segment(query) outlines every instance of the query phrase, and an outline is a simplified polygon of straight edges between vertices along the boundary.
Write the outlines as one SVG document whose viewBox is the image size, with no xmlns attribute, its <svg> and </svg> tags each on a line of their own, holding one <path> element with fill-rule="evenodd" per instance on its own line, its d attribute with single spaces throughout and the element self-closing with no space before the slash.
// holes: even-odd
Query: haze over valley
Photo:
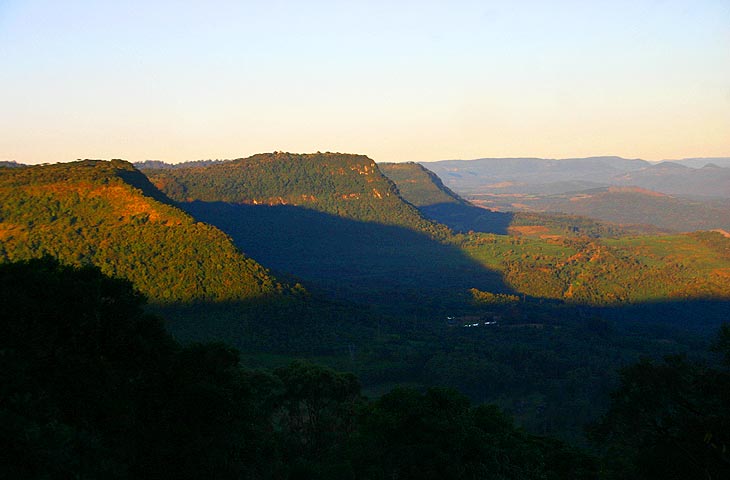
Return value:
<svg viewBox="0 0 730 480">
<path fill-rule="evenodd" d="M 618 157 L 592 157 L 583 159 L 567 159 L 557 160 L 532 158 L 516 159 L 480 159 L 468 161 L 443 161 L 422 163 L 444 179 L 445 184 L 478 205 L 502 211 L 555 212 L 585 216 L 616 223 L 653 225 L 671 231 L 730 229 L 730 158 L 687 159 L 652 163 L 637 159 L 629 160 Z"/>
</svg>

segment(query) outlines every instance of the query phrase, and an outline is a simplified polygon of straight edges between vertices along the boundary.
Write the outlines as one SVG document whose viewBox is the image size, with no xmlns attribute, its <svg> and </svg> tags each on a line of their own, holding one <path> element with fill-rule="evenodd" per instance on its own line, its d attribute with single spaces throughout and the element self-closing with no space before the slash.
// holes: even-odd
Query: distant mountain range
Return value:
<svg viewBox="0 0 730 480">
<path fill-rule="evenodd" d="M 687 158 L 679 160 L 666 160 L 673 163 L 677 163 L 693 168 L 701 168 L 707 165 L 714 165 L 726 168 L 730 168 L 730 157 L 700 157 L 696 158 Z"/>
<path fill-rule="evenodd" d="M 573 215 L 579 215 L 624 225 L 653 225 L 663 229 L 675 231 L 687 231 L 721 229 L 730 230 L 730 199 L 699 200 L 669 195 L 636 187 L 603 187 L 587 190 L 549 195 L 529 194 L 493 194 L 471 195 L 471 201 L 480 206 L 505 212 L 560 212 Z"/>
<path fill-rule="evenodd" d="M 730 158 L 697 158 L 651 163 L 643 160 L 614 157 L 592 157 L 588 158 L 555 160 L 532 158 L 495 158 L 466 161 L 456 160 L 421 163 L 443 179 L 447 186 L 477 205 L 502 212 L 551 212 L 585 216 L 603 221 L 636 225 L 642 224 L 675 231 L 688 231 L 730 228 Z"/>
<path fill-rule="evenodd" d="M 451 160 L 421 163 L 441 178 L 448 187 L 463 195 L 490 193 L 518 193 L 555 194 L 609 186 L 634 186 L 666 193 L 704 197 L 719 197 L 730 198 L 730 158 L 690 159 L 653 163 L 638 159 L 625 159 L 618 157 L 589 157 L 557 160 L 534 158 L 488 158 L 473 160 Z"/>
<path fill-rule="evenodd" d="M 13 168 L 19 168 L 24 166 L 25 165 L 12 161 L 0 161 L 0 167 Z"/>
<path fill-rule="evenodd" d="M 534 225 L 549 226 L 573 235 L 619 235 L 631 233 L 657 233 L 657 229 L 646 226 L 632 226 L 630 230 L 624 227 L 602 224 L 588 218 L 579 218 L 574 215 L 589 216 L 582 212 L 574 212 L 556 209 L 549 214 L 540 213 L 543 208 L 515 208 L 513 204 L 503 202 L 507 197 L 517 202 L 527 196 L 519 193 L 513 196 L 495 195 L 473 196 L 469 202 L 444 185 L 438 176 L 420 164 L 411 162 L 378 164 L 381 169 L 397 186 L 402 197 L 417 207 L 425 217 L 448 226 L 457 232 L 474 232 L 508 234 L 523 226 Z M 558 212 L 565 212 L 572 216 L 559 215 Z M 601 217 L 595 217 L 608 221 L 614 221 Z M 536 195 L 529 198 L 542 198 Z"/>
</svg>

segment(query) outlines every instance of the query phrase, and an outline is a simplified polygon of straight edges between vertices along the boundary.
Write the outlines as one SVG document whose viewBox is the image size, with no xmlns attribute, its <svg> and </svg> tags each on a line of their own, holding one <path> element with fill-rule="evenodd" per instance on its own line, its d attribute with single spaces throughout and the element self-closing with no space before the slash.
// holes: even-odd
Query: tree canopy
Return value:
<svg viewBox="0 0 730 480">
<path fill-rule="evenodd" d="M 106 277 L 97 268 L 63 266 L 50 257 L 0 265 L 0 422 L 1 477 L 8 478 L 157 478 L 186 479 L 209 478 L 316 478 L 320 479 L 453 478 L 543 479 L 548 478 L 594 478 L 596 461 L 558 441 L 533 436 L 518 430 L 495 406 L 472 407 L 466 398 L 451 390 L 396 390 L 372 402 L 363 397 L 356 377 L 300 361 L 270 372 L 242 368 L 236 351 L 220 343 L 180 345 L 165 332 L 159 319 L 143 312 L 144 298 L 128 281 Z"/>
<path fill-rule="evenodd" d="M 287 290 L 263 267 L 240 252 L 228 236 L 215 227 L 198 222 L 175 206 L 129 163 L 119 160 L 107 161 L 86 161 L 0 170 L 0 261 L 26 260 L 48 254 L 74 265 L 96 265 L 106 274 L 129 279 L 154 302 L 167 303 L 178 301 L 224 301 L 248 299 L 283 293 Z"/>
</svg>

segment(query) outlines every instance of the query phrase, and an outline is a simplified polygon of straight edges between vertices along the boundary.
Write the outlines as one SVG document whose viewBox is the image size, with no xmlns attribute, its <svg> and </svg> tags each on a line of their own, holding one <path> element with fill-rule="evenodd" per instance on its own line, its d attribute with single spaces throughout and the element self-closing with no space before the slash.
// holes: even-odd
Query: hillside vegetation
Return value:
<svg viewBox="0 0 730 480">
<path fill-rule="evenodd" d="M 447 226 L 457 232 L 479 231 L 493 233 L 506 234 L 509 225 L 513 219 L 513 215 L 475 207 L 445 186 L 435 174 L 419 164 L 411 162 L 405 163 L 388 163 L 379 165 L 384 174 L 390 178 L 397 185 L 399 192 L 404 199 L 413 205 L 427 218 Z"/>
<path fill-rule="evenodd" d="M 0 478 L 215 479 L 386 479 L 401 478 L 429 480 L 488 478 L 495 473 L 502 479 L 527 480 L 553 478 L 594 479 L 599 460 L 558 440 L 532 435 L 514 426 L 510 418 L 493 405 L 472 406 L 467 398 L 452 390 L 437 387 L 423 392 L 400 387 L 371 402 L 363 397 L 357 377 L 300 361 L 269 371 L 244 369 L 238 352 L 222 343 L 180 345 L 163 330 L 160 320 L 143 312 L 143 299 L 126 280 L 108 278 L 92 267 L 77 269 L 47 259 L 0 265 L 0 349 L 2 361 L 0 392 L 0 442 L 5 456 L 0 464 Z"/>
<path fill-rule="evenodd" d="M 726 253 L 730 245 L 730 239 L 717 232 L 700 232 L 692 234 L 611 238 L 572 238 L 553 234 L 542 225 L 514 228 L 523 235 L 509 237 L 484 234 L 465 235 L 456 240 L 463 249 L 484 265 L 503 273 L 506 283 L 516 291 L 537 297 L 550 298 L 595 305 L 618 304 L 675 299 L 726 298 L 730 295 L 730 258 Z"/>
<path fill-rule="evenodd" d="M 299 206 L 354 220 L 399 226 L 427 233 L 432 236 L 442 237 L 448 234 L 446 229 L 423 218 L 417 210 L 403 201 L 392 182 L 382 175 L 376 164 L 366 156 L 334 153 L 299 154 L 277 152 L 203 166 L 180 167 L 172 169 L 144 169 L 145 173 L 156 186 L 171 198 L 179 202 L 189 202 L 193 201 L 272 206 L 279 205 Z"/>
<path fill-rule="evenodd" d="M 192 301 L 210 300 L 217 301 L 247 299 L 282 293 L 285 289 L 260 265 L 240 252 L 226 235 L 215 227 L 198 222 L 174 206 L 128 162 L 114 160 L 110 162 L 100 161 L 84 161 L 62 164 L 16 168 L 0 168 L 0 261 L 14 261 L 49 255 L 73 265 L 97 265 L 105 274 L 126 278 L 155 302 Z"/>
<path fill-rule="evenodd" d="M 403 200 L 393 182 L 386 178 L 372 160 L 364 156 L 325 153 L 304 155 L 275 152 L 206 166 L 160 170 L 144 170 L 151 180 L 196 219 L 215 225 L 230 235 L 242 250 L 275 271 L 292 274 L 313 288 L 340 299 L 401 309 L 401 302 L 411 306 L 467 291 L 471 287 L 500 289 L 500 278 L 445 241 L 453 235 L 447 227 L 427 219 L 411 204 Z"/>
<path fill-rule="evenodd" d="M 454 386 L 477 402 L 496 402 L 528 430 L 581 442 L 584 423 L 600 416 L 617 381 L 616 366 L 647 356 L 697 351 L 704 345 L 701 337 L 728 317 L 728 279 L 730 240 L 718 233 L 647 236 L 579 217 L 523 213 L 509 216 L 502 235 L 475 230 L 457 235 L 425 218 L 406 197 L 411 195 L 369 168 L 366 157 L 280 154 L 261 156 L 275 164 L 273 176 L 266 162 L 235 161 L 148 173 L 182 192 L 200 188 L 201 199 L 179 196 L 175 204 L 129 163 L 92 161 L 47 166 L 0 169 L 2 262 L 50 254 L 74 265 L 96 265 L 109 274 L 128 278 L 155 302 L 154 311 L 164 313 L 170 330 L 179 341 L 224 340 L 243 350 L 243 363 L 253 367 L 279 367 L 304 356 L 359 375 L 369 395 L 379 395 L 403 383 L 423 390 L 435 386 Z M 269 273 L 239 251 L 278 271 L 304 280 L 309 293 L 280 286 Z M 426 190 L 439 196 L 437 179 L 418 168 Z M 256 179 L 263 195 L 249 195 L 247 178 Z M 341 193 L 358 189 L 362 196 L 343 199 Z M 469 211 L 490 212 L 464 203 Z M 375 188 L 382 197 L 363 194 Z"/>
<path fill-rule="evenodd" d="M 651 229 L 625 227 L 597 222 L 585 217 L 525 212 L 495 212 L 469 204 L 443 185 L 434 174 L 417 163 L 384 165 L 383 169 L 394 181 L 405 198 L 419 207 L 426 216 L 446 223 L 464 233 L 449 238 L 451 242 L 487 268 L 501 273 L 506 284 L 513 291 L 541 298 L 549 298 L 594 305 L 690 298 L 727 298 L 730 293 L 730 263 L 725 252 L 730 246 L 730 239 L 717 232 L 696 233 L 689 235 L 644 235 Z M 630 212 L 629 203 L 639 195 L 648 195 L 635 189 L 613 188 L 612 193 L 625 196 L 624 206 Z M 504 231 L 494 231 L 495 223 L 484 219 L 501 219 Z M 667 199 L 662 205 L 673 198 L 655 193 L 650 198 Z"/>
<path fill-rule="evenodd" d="M 468 203 L 443 184 L 438 176 L 421 165 L 413 162 L 404 163 L 381 163 L 377 165 L 383 173 L 396 184 L 401 195 L 412 204 L 417 207 L 423 207 L 445 203 L 460 204 Z"/>
</svg>

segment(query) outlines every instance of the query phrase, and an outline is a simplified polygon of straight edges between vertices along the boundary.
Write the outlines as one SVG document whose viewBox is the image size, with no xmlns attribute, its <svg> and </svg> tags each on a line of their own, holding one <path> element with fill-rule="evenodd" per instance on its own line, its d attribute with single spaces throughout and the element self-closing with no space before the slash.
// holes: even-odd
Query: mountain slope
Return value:
<svg viewBox="0 0 730 480">
<path fill-rule="evenodd" d="M 7 261 L 26 259 L 48 254 L 74 265 L 95 264 L 106 274 L 128 278 L 154 302 L 193 301 L 226 301 L 256 298 L 281 292 L 283 288 L 261 265 L 241 254 L 226 235 L 215 227 L 197 222 L 187 214 L 175 207 L 143 175 L 127 162 L 115 160 L 109 161 L 84 161 L 62 164 L 16 168 L 0 168 L 0 260 Z"/>
<path fill-rule="evenodd" d="M 417 210 L 403 201 L 392 182 L 382 175 L 375 163 L 365 156 L 332 153 L 298 154 L 276 152 L 204 166 L 195 166 L 170 169 L 144 169 L 145 173 L 153 183 L 171 198 L 180 202 L 199 201 L 254 205 L 287 205 L 303 207 L 354 220 L 400 226 L 438 236 L 447 235 L 447 230 L 423 218 Z"/>
<path fill-rule="evenodd" d="M 503 273 L 505 280 L 515 291 L 536 297 L 560 299 L 576 303 L 617 306 L 631 303 L 699 299 L 728 299 L 730 288 L 730 240 L 718 232 L 697 232 L 689 234 L 632 236 L 617 238 L 582 238 L 556 235 L 541 225 L 516 229 L 523 235 L 511 237 L 483 234 L 465 235 L 460 247 L 487 266 Z"/>
<path fill-rule="evenodd" d="M 629 232 L 624 228 L 612 225 L 605 225 L 587 218 L 563 215 L 497 211 L 486 206 L 478 206 L 460 197 L 443 184 L 438 176 L 421 165 L 414 163 L 403 163 L 399 164 L 380 164 L 381 168 L 396 184 L 403 197 L 417 207 L 427 218 L 444 224 L 458 232 L 464 233 L 472 231 L 477 232 L 501 234 L 515 233 L 521 227 L 528 227 L 538 225 L 571 236 L 590 236 L 621 235 Z M 636 229 L 632 229 L 632 233 L 636 233 Z M 642 228 L 642 233 L 647 230 Z"/>
<path fill-rule="evenodd" d="M 467 205 L 468 203 L 447 187 L 443 183 L 437 175 L 419 164 L 411 162 L 404 163 L 379 163 L 378 166 L 383 173 L 396 184 L 401 195 L 412 204 L 417 207 L 421 207 L 447 203 Z"/>
<path fill-rule="evenodd" d="M 384 176 L 372 160 L 361 155 L 273 153 L 202 167 L 144 171 L 155 184 L 178 201 L 180 206 L 196 218 L 217 226 L 229 234 L 243 251 L 276 271 L 287 272 L 338 298 L 396 308 L 404 304 L 420 308 L 425 301 L 440 301 L 440 295 L 451 297 L 461 295 L 474 287 L 501 291 L 503 287 L 499 276 L 473 261 L 457 248 L 444 242 L 452 235 L 447 227 L 426 219 L 414 206 L 403 200 L 394 184 Z"/>
<path fill-rule="evenodd" d="M 487 235 L 475 225 L 467 235 L 455 236 L 453 242 L 486 266 L 502 273 L 504 279 L 514 291 L 536 296 L 598 304 L 613 304 L 681 297 L 726 296 L 728 284 L 726 270 L 729 265 L 726 252 L 727 240 L 719 234 L 669 235 L 637 235 L 653 229 L 626 228 L 603 224 L 584 217 L 524 212 L 502 213 L 472 206 L 463 200 L 458 208 L 508 216 L 507 235 Z M 570 195 L 545 197 L 571 205 L 589 204 L 594 196 L 598 205 L 606 205 L 604 196 L 621 202 L 605 213 L 624 214 L 635 223 L 641 209 L 635 208 L 645 202 L 655 201 L 655 214 L 665 213 L 679 220 L 681 211 L 690 214 L 696 210 L 681 210 L 692 202 L 634 188 L 613 187 Z M 420 165 L 400 164 L 394 167 L 385 164 L 382 169 L 389 174 L 395 171 L 393 178 L 407 199 L 422 205 L 419 209 L 430 208 L 429 201 L 441 201 L 448 198 L 461 199 L 449 191 L 441 189 L 437 177 Z M 574 206 L 573 214 L 583 214 L 592 211 Z M 456 207 L 456 203 L 447 201 L 438 205 Z M 544 197 L 534 196 L 535 203 Z"/>
<path fill-rule="evenodd" d="M 390 163 L 378 164 L 382 171 L 395 183 L 403 197 L 409 202 L 417 207 L 425 217 L 445 225 L 458 232 L 478 231 L 490 233 L 506 234 L 513 214 L 498 212 L 474 206 L 446 187 L 437 175 L 419 164 L 409 162 L 407 163 Z"/>
</svg>

